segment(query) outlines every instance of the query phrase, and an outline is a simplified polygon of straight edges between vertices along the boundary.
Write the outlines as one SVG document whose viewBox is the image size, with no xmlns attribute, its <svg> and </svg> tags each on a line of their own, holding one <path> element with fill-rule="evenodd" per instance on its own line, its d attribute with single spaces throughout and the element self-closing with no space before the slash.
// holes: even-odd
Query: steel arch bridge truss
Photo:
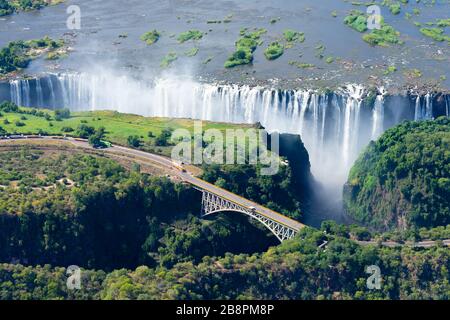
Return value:
<svg viewBox="0 0 450 320">
<path fill-rule="evenodd" d="M 278 222 L 249 208 L 240 205 L 205 190 L 200 190 L 202 193 L 202 216 L 204 217 L 215 213 L 228 211 L 241 213 L 251 217 L 251 218 L 260 222 L 276 236 L 280 242 L 293 238 L 297 234 L 296 230 Z"/>
</svg>

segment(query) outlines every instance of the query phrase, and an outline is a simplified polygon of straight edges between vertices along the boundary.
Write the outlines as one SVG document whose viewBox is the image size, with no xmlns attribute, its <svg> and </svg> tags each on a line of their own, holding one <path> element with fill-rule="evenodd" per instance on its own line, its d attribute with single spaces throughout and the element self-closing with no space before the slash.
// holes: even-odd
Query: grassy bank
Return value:
<svg viewBox="0 0 450 320">
<path fill-rule="evenodd" d="M 180 119 L 158 118 L 145 117 L 131 114 L 125 114 L 113 111 L 104 111 L 72 112 L 68 117 L 64 118 L 58 117 L 54 111 L 39 109 L 40 113 L 35 115 L 30 114 L 34 110 L 30 108 L 20 108 L 20 112 L 10 112 L 0 111 L 0 132 L 1 128 L 9 134 L 35 134 L 62 135 L 77 136 L 77 130 L 82 125 L 92 127 L 97 130 L 103 126 L 105 129 L 105 139 L 113 143 L 127 146 L 130 135 L 137 138 L 141 141 L 141 148 L 147 151 L 162 154 L 169 154 L 172 147 L 171 145 L 158 145 L 158 138 L 165 132 L 180 129 L 185 129 L 194 134 L 194 120 L 190 119 Z M 253 126 L 246 124 L 233 124 L 202 121 L 202 130 L 215 129 L 225 132 L 226 129 L 245 129 Z"/>
</svg>

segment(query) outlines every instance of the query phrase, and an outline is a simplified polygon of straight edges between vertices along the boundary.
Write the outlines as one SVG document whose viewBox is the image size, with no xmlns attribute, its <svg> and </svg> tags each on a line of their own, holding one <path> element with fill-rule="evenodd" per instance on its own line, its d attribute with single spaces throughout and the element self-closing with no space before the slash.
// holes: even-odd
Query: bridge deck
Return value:
<svg viewBox="0 0 450 320">
<path fill-rule="evenodd" d="M 177 176 L 182 180 L 200 189 L 205 190 L 236 204 L 249 209 L 253 207 L 257 213 L 295 230 L 295 231 L 299 231 L 304 225 L 296 221 L 256 203 L 216 186 L 196 177 L 192 173 L 186 172 L 182 172 L 179 168 L 175 168 L 171 159 L 161 156 L 130 148 L 115 145 L 109 148 L 100 150 L 103 152 L 113 154 L 122 154 L 147 160 L 165 167 L 172 170 L 176 169 Z M 78 147 L 92 149 L 92 148 L 85 139 L 67 138 L 63 140 Z M 34 137 L 34 140 L 50 141 L 55 139 L 63 139 L 60 137 L 52 137 L 45 136 L 41 137 Z M 0 141 L 1 142 L 15 141 L 11 139 L 1 140 Z"/>
</svg>

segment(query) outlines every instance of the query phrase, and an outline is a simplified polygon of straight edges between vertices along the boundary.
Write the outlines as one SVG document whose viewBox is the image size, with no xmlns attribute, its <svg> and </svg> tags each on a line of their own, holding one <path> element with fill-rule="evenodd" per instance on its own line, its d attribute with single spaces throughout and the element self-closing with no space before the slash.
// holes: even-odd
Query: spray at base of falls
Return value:
<svg viewBox="0 0 450 320">
<path fill-rule="evenodd" d="M 189 118 L 223 122 L 242 123 L 254 123 L 259 122 L 270 132 L 300 134 L 310 155 L 313 175 L 326 186 L 340 191 L 350 168 L 360 152 L 368 143 L 381 135 L 384 130 L 404 120 L 416 120 L 429 119 L 437 115 L 444 114 L 449 115 L 449 97 L 445 95 L 445 111 L 440 111 L 433 107 L 434 98 L 432 94 L 398 97 L 389 97 L 383 88 L 379 88 L 377 92 L 370 92 L 361 85 L 347 85 L 333 92 L 323 92 L 311 90 L 281 90 L 259 87 L 207 84 L 187 79 L 179 79 L 171 77 L 150 82 L 139 81 L 126 76 L 116 76 L 104 73 L 95 74 L 79 73 L 51 75 L 41 78 L 10 81 L 4 98 L 14 101 L 17 105 L 54 108 L 67 107 L 76 111 L 105 109 L 156 117 Z M 2 100 L 2 91 L 0 86 L 0 100 Z"/>
</svg>

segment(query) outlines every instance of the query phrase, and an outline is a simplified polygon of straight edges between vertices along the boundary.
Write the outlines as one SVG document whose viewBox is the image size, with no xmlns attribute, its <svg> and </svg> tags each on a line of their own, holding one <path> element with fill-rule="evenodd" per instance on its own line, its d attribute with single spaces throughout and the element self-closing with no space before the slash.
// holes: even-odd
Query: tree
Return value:
<svg viewBox="0 0 450 320">
<path fill-rule="evenodd" d="M 100 127 L 100 128 L 96 130 L 94 134 L 90 135 L 87 142 L 95 148 L 105 148 L 106 146 L 106 145 L 102 140 L 104 137 L 105 133 L 105 129 L 104 127 Z"/>
<path fill-rule="evenodd" d="M 128 136 L 127 141 L 128 145 L 132 147 L 136 148 L 140 147 L 142 142 L 141 141 L 139 136 L 135 135 L 130 135 L 132 136 Z"/>
<path fill-rule="evenodd" d="M 6 113 L 11 112 L 18 112 L 19 110 L 18 106 L 14 103 L 12 102 L 6 101 L 0 104 L 0 110 L 6 112 Z"/>
<path fill-rule="evenodd" d="M 156 137 L 155 144 L 157 146 L 168 146 L 170 143 L 170 137 L 171 139 L 173 129 L 167 128 L 165 129 L 163 129 L 161 133 Z"/>
<path fill-rule="evenodd" d="M 55 110 L 55 118 L 57 121 L 61 121 L 62 119 L 66 119 L 70 118 L 70 110 L 66 108 L 62 109 L 59 109 Z"/>
<path fill-rule="evenodd" d="M 88 138 L 95 133 L 95 128 L 91 126 L 89 126 L 85 124 L 80 124 L 77 129 L 77 135 L 82 138 Z"/>
</svg>

